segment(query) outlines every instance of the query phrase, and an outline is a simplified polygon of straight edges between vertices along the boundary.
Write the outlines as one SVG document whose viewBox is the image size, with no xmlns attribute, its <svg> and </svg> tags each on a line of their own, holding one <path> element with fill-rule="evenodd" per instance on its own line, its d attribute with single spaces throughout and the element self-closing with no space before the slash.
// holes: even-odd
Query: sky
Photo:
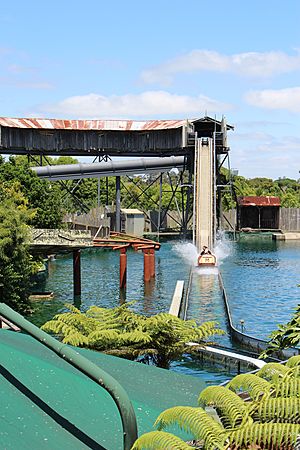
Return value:
<svg viewBox="0 0 300 450">
<path fill-rule="evenodd" d="M 54 0 L 50 2 L 16 0 L 0 5 L 0 117 L 39 117 L 73 119 L 172 119 L 199 118 L 207 115 L 221 119 L 224 114 L 228 123 L 234 126 L 234 131 L 229 133 L 231 166 L 246 178 L 265 177 L 276 179 L 280 177 L 299 178 L 300 160 L 300 0 L 239 0 L 215 1 L 191 0 L 184 2 L 177 0 L 153 0 L 149 2 L 130 0 L 100 1 Z"/>
</svg>

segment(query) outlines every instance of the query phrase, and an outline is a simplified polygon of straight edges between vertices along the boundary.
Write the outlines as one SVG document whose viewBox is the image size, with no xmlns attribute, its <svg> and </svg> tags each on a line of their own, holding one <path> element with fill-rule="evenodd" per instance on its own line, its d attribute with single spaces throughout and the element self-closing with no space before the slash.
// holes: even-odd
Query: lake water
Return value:
<svg viewBox="0 0 300 450">
<path fill-rule="evenodd" d="M 216 249 L 220 268 L 224 281 L 235 326 L 240 329 L 240 319 L 244 320 L 246 333 L 265 339 L 277 324 L 288 321 L 293 309 L 299 302 L 300 290 L 297 286 L 300 281 L 300 241 L 277 242 L 270 239 L 251 238 L 237 242 L 220 241 Z M 177 280 L 181 279 L 187 281 L 191 267 L 195 266 L 197 253 L 192 243 L 170 242 L 163 242 L 160 251 L 156 253 L 156 276 L 153 281 L 145 285 L 143 278 L 143 254 L 132 251 L 127 252 L 127 284 L 126 301 L 136 301 L 133 307 L 136 312 L 149 315 L 168 311 Z M 81 262 L 82 284 L 82 297 L 75 300 L 75 304 L 84 310 L 92 305 L 114 307 L 124 300 L 124 296 L 120 301 L 119 280 L 119 253 L 114 251 L 99 249 L 82 250 Z M 35 302 L 35 312 L 30 320 L 39 325 L 50 319 L 56 313 L 64 310 L 64 303 L 73 303 L 73 268 L 72 255 L 57 255 L 56 260 L 48 262 L 48 278 L 36 288 L 55 292 L 54 300 Z M 194 273 L 189 307 L 187 311 L 187 319 L 194 319 L 199 323 L 209 320 L 217 320 L 225 331 L 227 326 L 222 298 L 219 287 L 216 269 L 204 270 L 194 269 Z M 233 375 L 217 367 L 212 368 L 195 361 L 187 356 L 172 364 L 172 370 L 204 378 L 208 384 L 219 383 Z M 231 347 L 231 342 L 228 335 L 217 339 L 223 345 Z"/>
</svg>

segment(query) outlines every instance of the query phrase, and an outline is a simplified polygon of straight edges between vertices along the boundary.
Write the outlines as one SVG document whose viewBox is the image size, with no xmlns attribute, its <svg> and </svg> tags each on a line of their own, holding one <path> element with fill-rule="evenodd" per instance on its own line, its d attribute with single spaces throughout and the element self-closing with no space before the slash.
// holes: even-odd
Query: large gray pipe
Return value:
<svg viewBox="0 0 300 450">
<path fill-rule="evenodd" d="M 60 165 L 37 167 L 32 167 L 32 168 L 40 178 L 50 179 L 52 180 L 73 179 L 114 176 L 129 175 L 152 172 L 163 172 L 168 171 L 174 168 L 182 169 L 184 167 L 185 157 L 183 156 L 160 157 L 145 158 L 141 158 L 133 160 L 122 160 L 103 162 L 99 163 Z"/>
</svg>

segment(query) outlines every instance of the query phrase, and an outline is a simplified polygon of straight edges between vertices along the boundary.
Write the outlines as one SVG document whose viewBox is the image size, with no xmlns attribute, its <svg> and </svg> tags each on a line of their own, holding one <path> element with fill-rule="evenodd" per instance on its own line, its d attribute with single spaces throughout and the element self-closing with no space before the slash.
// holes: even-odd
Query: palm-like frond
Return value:
<svg viewBox="0 0 300 450">
<path fill-rule="evenodd" d="M 255 421 L 266 422 L 287 422 L 292 423 L 299 424 L 300 414 L 300 398 L 288 398 L 278 397 L 276 398 L 268 398 L 259 402 L 252 417 L 253 417 Z"/>
<path fill-rule="evenodd" d="M 242 390 L 247 391 L 250 397 L 254 400 L 258 398 L 263 394 L 270 393 L 272 388 L 272 384 L 265 380 L 253 374 L 241 374 L 236 376 L 228 383 L 227 387 L 233 391 L 238 392 Z"/>
<path fill-rule="evenodd" d="M 182 429 L 192 434 L 197 439 L 204 440 L 205 449 L 211 450 L 220 449 L 224 449 L 224 443 L 226 439 L 226 430 L 210 416 L 203 409 L 199 407 L 198 408 L 185 406 L 186 407 L 175 407 L 167 409 L 159 415 L 154 425 L 160 430 L 164 429 L 170 425 L 177 424 Z"/>
<path fill-rule="evenodd" d="M 225 427 L 231 426 L 232 427 L 236 426 L 241 423 L 246 413 L 247 409 L 245 402 L 237 395 L 231 391 L 227 388 L 220 386 L 209 386 L 203 390 L 200 394 L 198 399 L 198 403 L 202 406 L 212 406 L 216 408 L 222 422 Z"/>
<path fill-rule="evenodd" d="M 184 442 L 184 441 L 170 433 L 165 432 L 161 431 L 153 431 L 143 435 L 136 440 L 131 450 L 189 450 L 193 448 Z"/>
<path fill-rule="evenodd" d="M 290 368 L 293 368 L 300 365 L 300 355 L 297 355 L 290 357 L 286 363 L 285 365 Z"/>
<path fill-rule="evenodd" d="M 233 431 L 229 434 L 229 438 L 230 444 L 234 445 L 237 448 L 248 448 L 249 445 L 257 445 L 261 448 L 268 449 L 286 449 L 284 450 L 292 449 L 295 442 L 300 431 L 300 425 L 285 423 L 253 423 L 242 427 Z"/>
<path fill-rule="evenodd" d="M 279 382 L 276 386 L 275 396 L 278 397 L 293 397 L 300 398 L 300 379 L 298 378 L 289 378 Z"/>
<path fill-rule="evenodd" d="M 112 344 L 115 345 L 119 338 L 119 332 L 113 329 L 97 329 L 89 334 L 87 338 L 88 344 L 91 347 L 96 348 L 99 350 L 104 350 L 112 346 Z"/>
<path fill-rule="evenodd" d="M 87 337 L 78 332 L 74 332 L 72 333 L 70 332 L 66 334 L 62 341 L 65 345 L 66 344 L 79 347 L 80 346 L 88 346 L 89 343 Z"/>
<path fill-rule="evenodd" d="M 277 380 L 281 378 L 289 372 L 289 368 L 282 364 L 278 363 L 266 363 L 256 374 L 256 375 L 272 382 L 276 382 Z"/>
</svg>

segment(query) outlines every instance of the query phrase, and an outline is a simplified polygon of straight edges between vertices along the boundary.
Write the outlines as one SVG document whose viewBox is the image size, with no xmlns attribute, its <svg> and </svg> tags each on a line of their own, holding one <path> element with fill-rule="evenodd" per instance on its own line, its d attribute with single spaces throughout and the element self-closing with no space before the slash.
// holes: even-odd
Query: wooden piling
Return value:
<svg viewBox="0 0 300 450">
<path fill-rule="evenodd" d="M 150 260 L 150 256 L 149 251 L 150 250 L 146 249 L 144 251 L 143 249 L 144 257 L 144 280 L 145 282 L 149 282 L 151 278 Z"/>
<path fill-rule="evenodd" d="M 155 277 L 155 252 L 154 248 L 149 250 L 150 266 L 150 275 L 151 277 Z"/>
<path fill-rule="evenodd" d="M 75 249 L 77 250 L 73 250 L 73 286 L 74 296 L 82 295 L 81 294 L 81 262 L 80 257 L 81 253 L 80 249 Z"/>
<path fill-rule="evenodd" d="M 126 287 L 127 269 L 127 261 L 126 248 L 121 248 L 120 251 L 120 289 L 125 289 Z"/>
</svg>

